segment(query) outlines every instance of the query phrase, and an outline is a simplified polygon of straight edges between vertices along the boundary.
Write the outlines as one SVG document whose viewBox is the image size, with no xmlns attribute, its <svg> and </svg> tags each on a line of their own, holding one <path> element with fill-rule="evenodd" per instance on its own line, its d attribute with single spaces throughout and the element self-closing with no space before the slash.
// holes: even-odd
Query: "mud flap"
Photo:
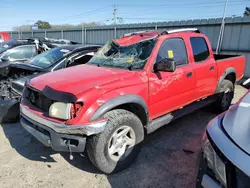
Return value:
<svg viewBox="0 0 250 188">
<path fill-rule="evenodd" d="M 15 100 L 0 100 L 0 123 L 13 123 L 19 120 L 19 111 L 20 113 L 19 106 L 19 102 Z"/>
</svg>

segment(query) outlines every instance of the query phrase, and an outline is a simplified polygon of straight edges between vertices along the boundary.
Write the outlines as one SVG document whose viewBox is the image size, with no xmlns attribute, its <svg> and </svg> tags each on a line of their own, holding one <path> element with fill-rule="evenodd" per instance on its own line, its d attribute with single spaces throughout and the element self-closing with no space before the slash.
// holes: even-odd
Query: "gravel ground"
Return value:
<svg viewBox="0 0 250 188">
<path fill-rule="evenodd" d="M 0 188 L 22 188 L 37 187 L 41 188 L 68 187 L 76 188 L 81 187 L 95 188 L 112 187 L 116 188 L 123 187 L 146 187 L 150 188 L 157 187 L 175 187 L 179 188 L 184 187 L 195 187 L 197 158 L 200 148 L 200 141 L 203 130 L 207 124 L 216 114 L 212 113 L 207 109 L 203 109 L 179 119 L 153 133 L 146 138 L 141 152 L 135 163 L 127 169 L 117 174 L 107 176 L 99 173 L 91 164 L 86 157 L 75 154 L 73 161 L 70 161 L 67 153 L 60 154 L 50 149 L 45 147 L 33 138 L 22 128 L 20 124 L 8 124 L 0 126 Z M 234 103 L 247 91 L 237 85 Z"/>
</svg>

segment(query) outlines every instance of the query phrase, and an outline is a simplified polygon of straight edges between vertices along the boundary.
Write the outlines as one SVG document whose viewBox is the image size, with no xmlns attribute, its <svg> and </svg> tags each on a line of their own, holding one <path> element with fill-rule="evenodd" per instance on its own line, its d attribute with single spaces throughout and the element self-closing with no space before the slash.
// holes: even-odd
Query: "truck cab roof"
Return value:
<svg viewBox="0 0 250 188">
<path fill-rule="evenodd" d="M 134 32 L 126 34 L 124 34 L 121 38 L 113 40 L 114 43 L 120 46 L 127 46 L 135 44 L 139 42 L 143 42 L 144 41 L 149 40 L 160 37 L 160 36 L 165 35 L 177 33 L 189 32 L 196 33 L 200 33 L 200 31 L 198 29 L 194 28 L 186 28 L 184 29 L 180 29 L 161 31 L 144 31 Z"/>
</svg>

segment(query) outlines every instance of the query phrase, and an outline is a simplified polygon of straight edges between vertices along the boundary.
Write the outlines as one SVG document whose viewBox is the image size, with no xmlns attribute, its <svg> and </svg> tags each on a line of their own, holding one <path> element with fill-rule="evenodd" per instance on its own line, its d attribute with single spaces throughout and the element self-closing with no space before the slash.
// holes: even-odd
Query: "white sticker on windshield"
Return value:
<svg viewBox="0 0 250 188">
<path fill-rule="evenodd" d="M 61 48 L 60 52 L 66 53 L 70 51 L 66 49 L 62 49 Z"/>
<path fill-rule="evenodd" d="M 6 44 L 2 46 L 5 48 L 8 48 L 10 46 Z"/>
</svg>

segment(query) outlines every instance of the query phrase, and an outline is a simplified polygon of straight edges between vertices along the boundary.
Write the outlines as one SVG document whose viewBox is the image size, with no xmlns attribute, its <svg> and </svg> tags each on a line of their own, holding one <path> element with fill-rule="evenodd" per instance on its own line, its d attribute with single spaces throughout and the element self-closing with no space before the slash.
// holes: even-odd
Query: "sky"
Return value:
<svg viewBox="0 0 250 188">
<path fill-rule="evenodd" d="M 118 19 L 117 23 L 124 24 L 129 23 L 152 22 L 156 22 L 174 20 L 183 20 L 199 18 L 209 18 L 222 17 L 225 1 L 226 0 L 176 0 L 172 1 L 168 0 L 155 0 L 151 1 L 145 0 L 89 0 L 43 0 L 39 1 L 35 0 L 0 0 L 0 31 L 10 31 L 14 27 L 22 25 L 32 25 L 38 20 L 48 21 L 51 24 L 78 24 L 82 22 L 99 22 L 105 24 L 112 24 L 114 15 L 113 16 L 114 5 L 116 5 Z M 228 5 L 226 13 L 226 16 L 242 16 L 246 6 L 250 6 L 250 0 L 228 0 Z"/>
</svg>

